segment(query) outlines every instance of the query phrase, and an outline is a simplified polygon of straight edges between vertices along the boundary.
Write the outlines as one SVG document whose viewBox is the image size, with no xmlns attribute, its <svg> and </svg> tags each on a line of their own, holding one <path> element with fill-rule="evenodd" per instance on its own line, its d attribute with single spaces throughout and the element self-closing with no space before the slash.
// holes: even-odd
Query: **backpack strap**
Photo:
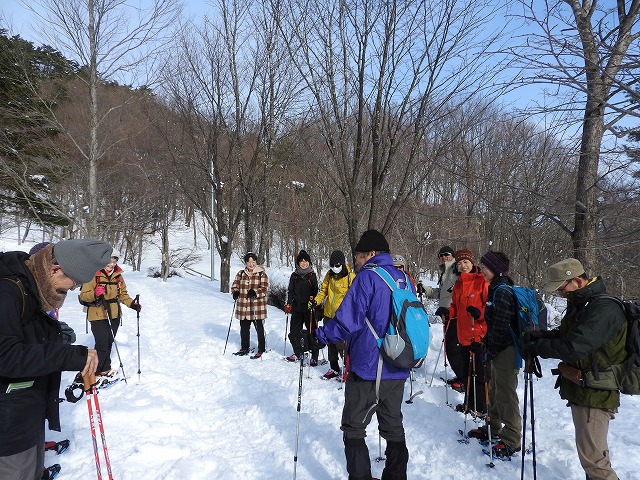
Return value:
<svg viewBox="0 0 640 480">
<path fill-rule="evenodd" d="M 363 424 L 366 424 L 369 417 L 373 415 L 373 414 L 377 408 L 379 401 L 379 392 L 381 380 L 381 376 L 383 365 L 383 359 L 382 355 L 381 350 L 383 339 L 379 338 L 375 330 L 371 324 L 368 318 L 365 317 L 365 321 L 368 327 L 372 333 L 376 340 L 379 352 L 379 356 L 377 368 L 375 388 L 376 396 L 376 400 L 374 404 L 368 409 L 363 420 Z"/>
<path fill-rule="evenodd" d="M 22 300 L 21 321 L 22 325 L 27 323 L 26 313 L 27 315 L 26 307 L 28 294 L 21 279 L 16 277 L 0 277 L 0 280 L 4 280 L 9 281 L 17 286 L 20 291 L 21 295 L 20 296 Z"/>
</svg>

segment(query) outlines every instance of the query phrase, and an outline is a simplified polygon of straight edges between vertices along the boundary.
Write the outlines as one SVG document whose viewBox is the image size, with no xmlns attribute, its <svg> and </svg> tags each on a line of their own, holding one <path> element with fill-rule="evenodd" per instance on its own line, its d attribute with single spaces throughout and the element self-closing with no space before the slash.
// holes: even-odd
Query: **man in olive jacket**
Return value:
<svg viewBox="0 0 640 480">
<path fill-rule="evenodd" d="M 95 240 L 63 240 L 47 246 L 31 256 L 23 252 L 0 253 L 0 479 L 39 480 L 42 476 L 44 461 L 44 422 L 48 419 L 50 429 L 60 431 L 58 401 L 61 371 L 81 371 L 83 376 L 95 371 L 98 359 L 96 351 L 83 346 L 62 343 L 60 323 L 45 312 L 62 306 L 68 291 L 91 279 L 97 268 L 107 262 L 112 250 L 111 245 Z"/>
<path fill-rule="evenodd" d="M 589 278 L 578 260 L 571 258 L 559 262 L 549 267 L 548 281 L 543 290 L 556 293 L 567 299 L 567 312 L 558 329 L 542 333 L 523 346 L 523 356 L 539 355 L 543 358 L 557 358 L 562 361 L 558 368 L 568 374 L 559 376 L 556 386 L 560 388 L 560 396 L 567 401 L 571 409 L 575 431 L 576 446 L 579 458 L 588 480 L 614 480 L 618 478 L 611 466 L 607 438 L 609 423 L 620 405 L 619 392 L 615 390 L 601 390 L 579 385 L 570 380 L 571 376 L 567 369 L 572 367 L 582 372 L 594 371 L 594 360 L 601 371 L 611 364 L 621 364 L 626 358 L 625 345 L 627 324 L 622 308 L 614 299 L 607 297 L 604 283 L 600 277 Z"/>
</svg>

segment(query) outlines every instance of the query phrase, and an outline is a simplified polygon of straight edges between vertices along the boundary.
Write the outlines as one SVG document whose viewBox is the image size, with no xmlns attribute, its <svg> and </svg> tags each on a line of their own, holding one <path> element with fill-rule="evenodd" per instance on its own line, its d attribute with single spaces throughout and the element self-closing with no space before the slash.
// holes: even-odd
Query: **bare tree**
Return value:
<svg viewBox="0 0 640 480">
<path fill-rule="evenodd" d="M 573 115 L 581 112 L 583 117 L 576 122 L 581 128 L 575 186 L 574 226 L 565 228 L 571 235 L 574 253 L 589 268 L 597 267 L 598 233 L 601 210 L 597 200 L 600 195 L 602 178 L 599 173 L 605 132 L 612 132 L 622 118 L 629 115 L 640 116 L 638 105 L 631 102 L 628 95 L 638 80 L 639 48 L 638 14 L 640 9 L 640 0 L 607 2 L 592 0 L 554 0 L 546 3 L 543 9 L 537 2 L 521 1 L 522 10 L 521 17 L 528 23 L 519 45 L 508 49 L 520 70 L 516 80 L 522 84 L 547 84 L 555 88 L 546 94 L 557 99 L 556 106 L 545 106 L 544 111 L 552 109 L 564 111 L 570 120 L 577 120 Z"/>
<path fill-rule="evenodd" d="M 112 113 L 112 109 L 101 109 L 99 104 L 98 87 L 100 83 L 111 80 L 126 79 L 128 84 L 134 80 L 134 72 L 147 58 L 153 58 L 155 50 L 164 43 L 171 31 L 171 26 L 179 12 L 176 0 L 153 0 L 148 8 L 137 7 L 123 0 L 36 0 L 22 3 L 36 15 L 40 24 L 40 35 L 73 59 L 82 67 L 78 76 L 88 85 L 87 107 L 89 112 L 88 135 L 85 139 L 70 137 L 72 142 L 85 159 L 88 167 L 88 195 L 89 213 L 86 228 L 89 235 L 98 236 L 99 193 L 98 186 L 99 162 L 118 139 L 107 142 L 101 136 L 101 128 L 105 119 Z"/>
</svg>

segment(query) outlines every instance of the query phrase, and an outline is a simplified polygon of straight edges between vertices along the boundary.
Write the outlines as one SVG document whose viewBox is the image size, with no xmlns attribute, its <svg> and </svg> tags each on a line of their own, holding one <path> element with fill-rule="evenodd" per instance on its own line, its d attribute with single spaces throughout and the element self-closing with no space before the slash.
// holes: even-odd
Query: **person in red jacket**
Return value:
<svg viewBox="0 0 640 480">
<path fill-rule="evenodd" d="M 481 363 L 484 340 L 487 328 L 483 313 L 488 296 L 488 287 L 489 283 L 474 262 L 473 251 L 466 249 L 455 252 L 455 257 L 458 276 L 453 288 L 452 297 L 452 302 L 449 309 L 449 318 L 456 318 L 458 339 L 461 349 L 462 358 L 470 360 L 463 363 L 463 370 L 459 376 L 465 383 L 465 401 L 463 405 L 457 405 L 458 410 L 465 411 L 465 407 L 477 413 L 486 413 L 486 403 L 485 380 Z"/>
</svg>

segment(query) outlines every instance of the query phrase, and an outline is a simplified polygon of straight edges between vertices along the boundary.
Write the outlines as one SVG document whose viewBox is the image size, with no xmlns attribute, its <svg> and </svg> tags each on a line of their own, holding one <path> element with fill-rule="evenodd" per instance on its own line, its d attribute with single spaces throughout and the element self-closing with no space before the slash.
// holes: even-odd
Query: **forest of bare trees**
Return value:
<svg viewBox="0 0 640 480">
<path fill-rule="evenodd" d="M 350 252 L 363 229 L 376 228 L 387 234 L 394 252 L 405 256 L 415 276 L 433 274 L 440 246 L 469 247 L 478 255 L 491 248 L 510 255 L 514 280 L 538 287 L 549 264 L 571 255 L 581 259 L 590 271 L 605 276 L 613 293 L 639 297 L 640 205 L 632 161 L 624 150 L 624 133 L 637 131 L 639 98 L 634 87 L 639 69 L 638 3 L 620 1 L 611 8 L 574 0 L 547 2 L 547 11 L 526 2 L 514 5 L 463 0 L 365 2 L 216 0 L 196 15 L 180 14 L 177 1 L 153 0 L 143 13 L 120 1 L 76 2 L 39 0 L 37 8 L 48 34 L 37 38 L 68 60 L 65 68 L 52 68 L 54 56 L 35 56 L 39 44 L 24 42 L 30 32 L 14 32 L 0 15 L 3 45 L 0 66 L 9 70 L 11 82 L 1 82 L 0 199 L 3 214 L 0 227 L 43 228 L 47 239 L 94 235 L 114 243 L 127 262 L 137 266 L 152 234 L 161 233 L 164 276 L 184 258 L 168 243 L 168 227 L 181 221 L 206 237 L 220 256 L 221 291 L 228 291 L 231 259 L 239 252 L 255 250 L 262 261 L 291 261 L 303 246 L 317 259 L 337 248 Z M 506 102 L 533 85 L 544 85 L 545 101 L 513 106 Z M 38 113 L 39 122 L 25 125 L 24 117 Z M 27 93 L 39 103 L 16 101 Z M 526 37 L 511 34 L 517 27 L 526 28 Z"/>
</svg>

